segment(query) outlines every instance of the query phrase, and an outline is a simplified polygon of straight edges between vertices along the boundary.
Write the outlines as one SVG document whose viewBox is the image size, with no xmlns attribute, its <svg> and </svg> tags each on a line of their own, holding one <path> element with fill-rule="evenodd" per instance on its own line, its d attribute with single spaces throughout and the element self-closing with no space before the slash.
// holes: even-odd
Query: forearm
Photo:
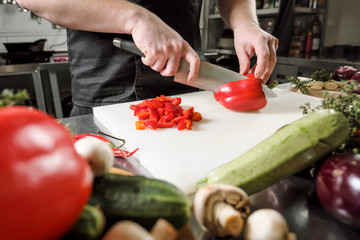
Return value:
<svg viewBox="0 0 360 240">
<path fill-rule="evenodd" d="M 232 29 L 235 29 L 242 24 L 253 24 L 258 25 L 258 19 L 256 13 L 256 4 L 254 0 L 217 0 L 217 3 L 220 14 L 225 23 Z"/>
<path fill-rule="evenodd" d="M 94 0 L 30 0 L 18 0 L 17 2 L 20 6 L 33 12 L 39 16 L 51 22 L 63 27 L 73 29 L 100 32 L 125 33 L 131 34 L 132 29 L 136 22 L 140 21 L 150 13 L 142 7 L 124 0 L 123 1 L 105 0 L 100 1 Z"/>
</svg>

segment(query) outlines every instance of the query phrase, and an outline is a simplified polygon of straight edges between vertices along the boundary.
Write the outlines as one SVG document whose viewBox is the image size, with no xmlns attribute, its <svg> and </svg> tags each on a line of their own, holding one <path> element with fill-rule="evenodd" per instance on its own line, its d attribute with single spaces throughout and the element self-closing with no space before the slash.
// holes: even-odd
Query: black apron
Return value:
<svg viewBox="0 0 360 240">
<path fill-rule="evenodd" d="M 72 30 L 68 29 L 68 49 L 70 69 L 72 81 L 72 87 L 73 105 L 80 107 L 91 107 L 123 102 L 152 98 L 162 94 L 167 96 L 177 94 L 195 91 L 198 89 L 173 82 L 173 77 L 164 77 L 147 66 L 142 63 L 140 57 L 113 46 L 112 41 L 115 36 L 131 39 L 130 35 L 124 35 L 104 33 L 100 33 Z M 183 37 L 197 52 L 202 59 L 202 53 L 199 22 L 202 0 L 134 0 L 133 2 L 142 6 L 154 13 Z"/>
</svg>

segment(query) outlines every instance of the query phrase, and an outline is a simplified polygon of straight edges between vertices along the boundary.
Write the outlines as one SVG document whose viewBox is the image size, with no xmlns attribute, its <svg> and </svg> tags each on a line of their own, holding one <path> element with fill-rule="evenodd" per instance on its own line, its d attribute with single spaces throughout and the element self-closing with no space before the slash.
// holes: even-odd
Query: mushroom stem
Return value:
<svg viewBox="0 0 360 240">
<path fill-rule="evenodd" d="M 227 204 L 224 202 L 219 202 L 214 205 L 214 212 L 215 218 L 224 229 L 233 236 L 236 236 L 240 234 L 243 228 L 244 222 L 239 212 L 232 207 L 231 205 Z"/>
</svg>

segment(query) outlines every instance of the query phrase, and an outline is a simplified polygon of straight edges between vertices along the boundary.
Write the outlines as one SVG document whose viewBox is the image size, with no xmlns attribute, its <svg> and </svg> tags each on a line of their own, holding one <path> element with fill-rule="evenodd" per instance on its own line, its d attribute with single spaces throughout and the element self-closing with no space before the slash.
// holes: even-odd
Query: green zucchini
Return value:
<svg viewBox="0 0 360 240">
<path fill-rule="evenodd" d="M 327 109 L 315 111 L 281 128 L 272 135 L 230 162 L 220 166 L 213 170 L 204 178 L 198 182 L 198 187 L 208 184 L 214 184 L 223 183 L 237 186 L 241 188 L 250 195 L 259 191 L 271 185 L 284 178 L 294 174 L 310 166 L 335 150 L 349 137 L 349 124 L 346 118 L 342 113 Z"/>
<path fill-rule="evenodd" d="M 105 217 L 103 213 L 99 207 L 89 205 L 85 205 L 85 206 L 79 218 L 75 224 L 69 232 L 61 239 L 64 240 L 90 240 L 99 239 L 103 233 L 105 226 Z"/>
<path fill-rule="evenodd" d="M 142 176 L 127 176 L 109 173 L 102 177 L 95 179 L 92 195 L 88 204 L 95 205 L 99 205 L 106 217 L 107 227 L 109 227 L 119 220 L 131 220 L 138 223 L 147 229 L 150 230 L 155 223 L 159 218 L 163 218 L 170 222 L 174 227 L 178 229 L 185 225 L 189 220 L 191 216 L 191 210 L 188 198 L 185 194 L 172 184 L 161 180 L 149 178 Z"/>
</svg>

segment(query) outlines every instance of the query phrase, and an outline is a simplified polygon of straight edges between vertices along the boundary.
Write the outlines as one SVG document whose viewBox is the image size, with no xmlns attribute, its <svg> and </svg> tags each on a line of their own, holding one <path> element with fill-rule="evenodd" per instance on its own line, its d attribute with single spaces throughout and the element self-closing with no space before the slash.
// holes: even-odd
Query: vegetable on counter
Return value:
<svg viewBox="0 0 360 240">
<path fill-rule="evenodd" d="M 191 211 L 188 199 L 186 195 L 173 185 L 164 181 L 136 175 L 134 176 L 127 176 L 115 174 L 106 174 L 105 176 L 95 179 L 92 194 L 89 203 L 91 205 L 99 206 L 105 214 L 108 227 L 121 220 L 131 220 L 137 222 L 148 230 L 152 228 L 155 223 L 159 218 L 163 218 L 171 223 L 174 227 L 178 229 L 184 226 L 189 220 L 191 215 Z"/>
<path fill-rule="evenodd" d="M 348 154 L 337 154 L 326 159 L 325 161 L 321 166 L 316 177 L 316 192 L 319 200 L 322 206 L 336 218 L 340 221 L 354 228 L 360 229 L 360 154 L 346 153 Z"/>
<path fill-rule="evenodd" d="M 0 164 L 0 194 L 1 216 L 0 239 L 58 239 L 69 231 L 80 215 L 90 196 L 93 182 L 93 177 L 88 163 L 77 154 L 73 145 L 73 140 L 66 128 L 49 115 L 36 109 L 22 106 L 0 108 L 0 130 L 1 134 L 0 143 L 2 154 Z"/>
<path fill-rule="evenodd" d="M 358 72 L 357 72 L 352 76 L 350 80 L 356 80 L 357 83 L 360 83 L 360 71 Z"/>
<path fill-rule="evenodd" d="M 113 136 L 107 134 L 100 131 L 97 131 L 100 133 L 107 136 L 123 142 L 123 144 L 119 146 L 115 146 L 110 140 L 102 136 L 94 134 L 87 133 L 77 134 L 74 135 L 75 142 L 83 138 L 88 137 L 94 138 L 106 143 L 111 147 L 113 154 L 116 157 L 123 157 L 123 158 L 132 156 L 139 148 L 136 148 L 134 151 L 130 152 L 118 148 L 122 147 L 125 143 L 125 140 L 123 139 L 117 138 Z"/>
<path fill-rule="evenodd" d="M 113 152 L 110 146 L 105 142 L 96 138 L 87 136 L 77 140 L 74 144 L 75 149 L 78 154 L 88 162 L 92 170 L 94 177 L 99 177 L 105 175 L 114 164 L 114 157 Z"/>
<path fill-rule="evenodd" d="M 303 114 L 306 114 L 323 109 L 332 109 L 341 113 L 346 117 L 349 123 L 349 129 L 351 137 L 346 140 L 340 150 L 343 151 L 351 151 L 360 152 L 360 144 L 352 144 L 353 140 L 357 140 L 358 136 L 355 136 L 355 134 L 360 128 L 360 99 L 357 94 L 353 94 L 354 90 L 358 89 L 360 86 L 360 84 L 356 84 L 355 82 L 351 82 L 342 88 L 339 95 L 328 95 L 327 91 L 324 94 L 323 99 L 320 105 L 313 109 L 308 102 L 299 107 L 303 110 Z"/>
<path fill-rule="evenodd" d="M 248 217 L 245 229 L 244 238 L 246 240 L 296 240 L 296 235 L 290 231 L 287 223 L 284 217 L 280 213 L 275 210 L 271 209 L 259 209 L 254 212 Z"/>
<path fill-rule="evenodd" d="M 335 150 L 349 137 L 349 124 L 347 119 L 342 113 L 331 110 L 317 110 L 283 127 L 264 140 L 235 159 L 213 170 L 203 179 L 198 182 L 198 187 L 208 184 L 228 184 L 237 186 L 241 188 L 249 195 L 257 192 L 273 184 L 282 179 L 298 172 L 310 166 Z"/>
<path fill-rule="evenodd" d="M 105 228 L 106 220 L 104 215 L 100 208 L 95 206 L 85 205 L 85 206 L 81 214 L 76 223 L 72 228 L 66 235 L 61 238 L 61 240 L 96 240 L 100 238 Z"/>
<path fill-rule="evenodd" d="M 152 99 L 147 99 L 136 105 L 131 105 L 130 109 L 134 111 L 134 115 L 139 119 L 135 122 L 135 126 L 137 130 L 141 130 L 150 129 L 155 130 L 159 128 L 171 128 L 177 126 L 177 130 L 182 130 L 186 129 L 191 130 L 193 123 L 201 120 L 203 118 L 199 112 L 194 111 L 194 107 L 190 107 L 184 110 L 180 105 L 181 103 L 181 98 L 177 97 L 166 97 L 162 95 Z"/>
<path fill-rule="evenodd" d="M 117 240 L 115 239 L 122 240 L 189 240 L 193 239 L 192 236 L 186 236 L 189 238 L 183 238 L 180 236 L 180 232 L 175 229 L 169 222 L 165 220 L 160 218 L 155 224 L 149 233 L 147 230 L 137 223 L 129 220 L 125 220 L 117 222 L 105 235 L 101 240 Z"/>
<path fill-rule="evenodd" d="M 194 200 L 194 211 L 197 221 L 204 230 L 216 236 L 222 237 L 233 236 L 238 236 L 242 231 L 246 219 L 250 213 L 250 204 L 248 196 L 243 190 L 232 185 L 220 184 L 216 184 L 212 185 L 208 185 L 201 188 L 196 192 Z"/>
<path fill-rule="evenodd" d="M 226 108 L 235 111 L 247 111 L 258 110 L 263 108 L 267 105 L 267 100 L 264 93 L 262 89 L 262 85 L 260 80 L 255 78 L 252 73 L 245 75 L 249 78 L 241 80 L 227 83 L 221 86 L 214 94 L 215 99 L 222 105 Z"/>
<path fill-rule="evenodd" d="M 124 240 L 155 240 L 146 229 L 145 229 L 139 224 L 135 222 L 128 220 L 124 220 L 118 222 L 111 227 L 106 233 L 102 240 L 117 240 L 115 239 Z"/>
<path fill-rule="evenodd" d="M 334 71 L 333 76 L 334 80 L 340 81 L 343 80 L 350 80 L 355 73 L 359 71 L 358 70 L 351 66 L 340 66 Z"/>
</svg>

